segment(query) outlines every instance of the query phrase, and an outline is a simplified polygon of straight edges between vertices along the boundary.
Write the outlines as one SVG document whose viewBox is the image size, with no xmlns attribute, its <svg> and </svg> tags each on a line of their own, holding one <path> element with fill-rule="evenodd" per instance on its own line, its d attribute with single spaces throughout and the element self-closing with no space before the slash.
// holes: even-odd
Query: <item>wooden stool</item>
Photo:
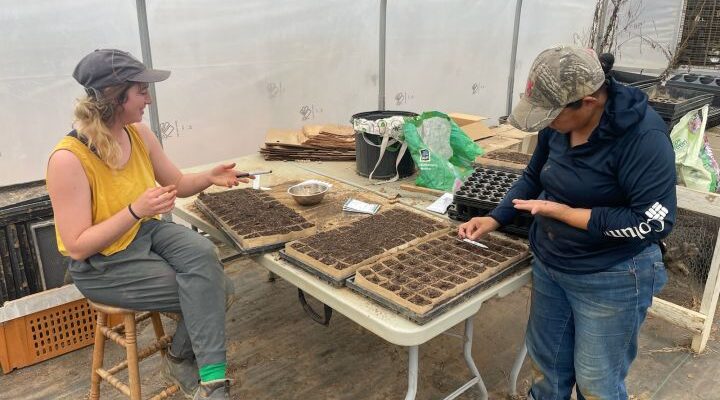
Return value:
<svg viewBox="0 0 720 400">
<path fill-rule="evenodd" d="M 141 389 L 138 362 L 159 351 L 164 357 L 166 348 L 171 340 L 171 336 L 165 335 L 159 312 L 145 312 L 140 314 L 137 311 L 110 306 L 88 300 L 89 306 L 97 312 L 94 349 L 93 354 L 91 379 L 90 400 L 98 400 L 100 396 L 100 383 L 102 378 L 132 400 L 141 400 Z M 126 349 L 127 359 L 109 369 L 103 369 L 105 338 L 109 338 Z M 138 352 L 137 345 L 136 323 L 148 319 L 152 320 L 156 341 L 148 347 Z M 150 399 L 155 400 L 164 399 L 178 391 L 178 385 L 172 385 Z M 119 315 L 123 317 L 124 323 L 111 327 L 106 326 L 110 315 Z M 126 368 L 128 369 L 129 381 L 129 386 L 112 375 Z"/>
</svg>

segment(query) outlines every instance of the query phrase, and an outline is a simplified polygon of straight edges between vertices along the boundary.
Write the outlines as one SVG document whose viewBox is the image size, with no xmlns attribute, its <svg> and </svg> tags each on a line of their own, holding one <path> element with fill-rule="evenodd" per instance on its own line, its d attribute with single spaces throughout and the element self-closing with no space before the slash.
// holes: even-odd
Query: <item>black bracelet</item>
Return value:
<svg viewBox="0 0 720 400">
<path fill-rule="evenodd" d="M 132 211 L 131 204 L 128 204 L 128 210 L 133 217 L 137 220 L 141 220 L 141 216 L 140 218 L 133 210 Z"/>
</svg>

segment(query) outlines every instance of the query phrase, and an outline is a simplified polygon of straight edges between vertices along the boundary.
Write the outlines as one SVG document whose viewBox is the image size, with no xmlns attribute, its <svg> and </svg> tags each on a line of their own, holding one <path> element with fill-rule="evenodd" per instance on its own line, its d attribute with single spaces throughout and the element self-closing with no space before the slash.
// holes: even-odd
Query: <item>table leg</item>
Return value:
<svg viewBox="0 0 720 400">
<path fill-rule="evenodd" d="M 419 346 L 409 346 L 408 349 L 409 358 L 408 361 L 408 388 L 405 400 L 414 400 L 416 396 L 417 391 L 418 377 L 418 370 Z"/>
<path fill-rule="evenodd" d="M 472 357 L 473 324 L 474 315 L 465 320 L 464 343 L 464 356 L 466 364 L 472 373 L 477 379 L 477 385 L 480 391 L 480 400 L 488 400 L 488 393 L 480 374 Z"/>
<path fill-rule="evenodd" d="M 512 397 L 517 395 L 517 380 L 522 366 L 525 358 L 527 354 L 527 348 L 524 342 L 523 343 L 521 349 L 516 358 L 513 365 L 510 376 L 510 389 L 509 393 Z"/>
</svg>

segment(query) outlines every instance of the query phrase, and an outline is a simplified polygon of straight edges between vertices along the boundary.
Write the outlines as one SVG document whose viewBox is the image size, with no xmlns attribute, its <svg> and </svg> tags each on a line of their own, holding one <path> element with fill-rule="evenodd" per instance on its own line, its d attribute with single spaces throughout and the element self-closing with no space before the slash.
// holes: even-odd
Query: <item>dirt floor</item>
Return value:
<svg viewBox="0 0 720 400">
<path fill-rule="evenodd" d="M 282 280 L 267 282 L 267 271 L 251 260 L 241 258 L 228 264 L 227 272 L 236 284 L 239 299 L 227 315 L 229 374 L 236 382 L 232 392 L 232 399 L 403 399 L 407 382 L 407 351 L 385 342 L 336 312 L 327 328 L 308 319 L 297 300 L 297 289 Z M 634 400 L 661 399 L 719 399 L 720 386 L 716 376 L 720 367 L 719 346 L 714 333 L 704 354 L 696 355 L 687 352 L 691 338 L 687 333 L 661 320 L 650 318 L 643 328 L 640 340 L 640 352 L 628 379 L 629 390 Z M 529 307 L 529 288 L 525 287 L 504 298 L 492 300 L 484 304 L 475 320 L 473 355 L 493 399 L 506 399 L 508 395 L 508 378 L 512 363 L 521 343 Z M 89 347 L 0 377 L 0 399 L 84 399 L 88 390 L 92 347 Z M 456 338 L 443 335 L 420 347 L 420 375 L 418 399 L 441 399 L 470 378 L 462 358 L 462 341 Z M 158 375 L 159 359 L 157 355 L 143 362 L 141 368 L 144 393 L 148 394 L 159 389 L 163 383 Z M 108 342 L 107 363 L 115 362 L 122 357 L 118 347 Z M 147 343 L 153 335 L 151 325 L 146 323 L 140 326 L 140 343 Z M 521 373 L 519 386 L 522 394 L 527 390 L 529 375 L 527 362 Z M 102 399 L 119 399 L 123 398 L 106 384 L 102 385 Z M 476 399 L 478 392 L 473 389 L 459 398 Z M 171 332 L 174 323 L 166 319 L 166 326 Z M 460 334 L 462 325 L 453 329 Z"/>
</svg>

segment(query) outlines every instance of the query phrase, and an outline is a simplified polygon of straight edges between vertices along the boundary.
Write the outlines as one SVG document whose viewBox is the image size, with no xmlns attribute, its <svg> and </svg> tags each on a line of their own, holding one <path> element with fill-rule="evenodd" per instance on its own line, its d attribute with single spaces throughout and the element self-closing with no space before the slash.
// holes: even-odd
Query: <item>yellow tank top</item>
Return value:
<svg viewBox="0 0 720 400">
<path fill-rule="evenodd" d="M 147 189 L 156 186 L 154 172 L 147 148 L 143 140 L 135 128 L 131 125 L 127 125 L 124 129 L 128 132 L 131 144 L 131 155 L 125 166 L 119 170 L 115 170 L 107 166 L 102 160 L 77 138 L 69 136 L 64 137 L 54 149 L 53 153 L 58 150 L 69 150 L 78 157 L 84 169 L 91 190 L 92 224 L 95 225 L 102 222 L 126 207 L 135 200 Z M 125 249 L 135 237 L 142 221 L 138 221 L 123 235 L 116 241 L 99 253 L 107 256 L 116 253 Z M 56 235 L 59 252 L 64 255 L 68 254 L 56 227 Z"/>
</svg>

